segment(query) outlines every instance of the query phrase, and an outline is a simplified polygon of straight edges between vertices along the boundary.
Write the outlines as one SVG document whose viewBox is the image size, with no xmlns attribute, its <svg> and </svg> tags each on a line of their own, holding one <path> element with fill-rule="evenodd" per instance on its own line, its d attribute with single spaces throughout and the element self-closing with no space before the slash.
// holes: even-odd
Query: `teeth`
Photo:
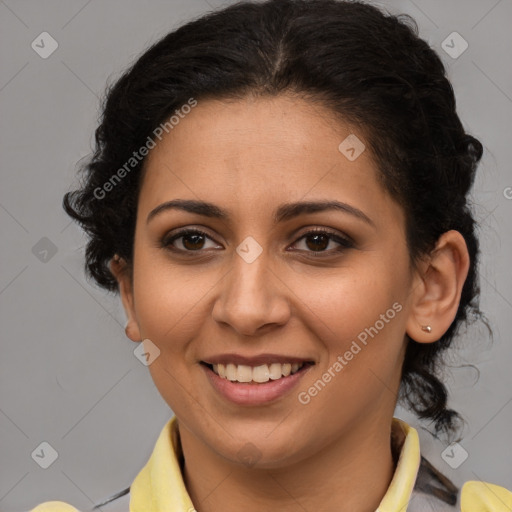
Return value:
<svg viewBox="0 0 512 512">
<path fill-rule="evenodd" d="M 225 378 L 231 381 L 233 381 L 237 380 L 237 367 L 233 364 L 227 364 L 226 367 L 226 371 Z M 214 372 L 215 370 L 215 364 L 214 366 Z"/>
<path fill-rule="evenodd" d="M 238 365 L 237 367 L 237 371 L 236 375 L 238 382 L 251 382 L 252 378 L 252 369 L 250 366 L 242 365 Z"/>
<path fill-rule="evenodd" d="M 275 380 L 276 380 L 282 377 L 282 365 L 278 363 L 275 363 L 270 365 L 269 370 L 269 375 L 270 379 Z"/>
<path fill-rule="evenodd" d="M 233 382 L 238 382 L 247 383 L 251 382 L 264 383 L 270 380 L 276 380 L 290 375 L 295 373 L 304 366 L 304 363 L 287 363 L 283 364 L 277 363 L 273 363 L 269 365 L 265 364 L 256 367 L 252 367 L 247 365 L 223 364 L 216 364 L 212 365 L 215 373 L 221 377 Z"/>
<path fill-rule="evenodd" d="M 261 383 L 269 381 L 270 377 L 270 371 L 268 365 L 264 364 L 264 365 L 259 366 L 252 369 L 251 374 L 252 372 L 252 379 L 253 381 Z"/>
</svg>

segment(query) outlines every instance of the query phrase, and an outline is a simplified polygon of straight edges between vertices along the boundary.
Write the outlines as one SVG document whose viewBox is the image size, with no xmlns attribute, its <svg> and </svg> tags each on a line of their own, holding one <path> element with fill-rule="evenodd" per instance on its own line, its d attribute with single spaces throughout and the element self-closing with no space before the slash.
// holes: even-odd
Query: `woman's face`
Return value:
<svg viewBox="0 0 512 512">
<path fill-rule="evenodd" d="M 366 143 L 361 133 L 330 119 L 328 111 L 299 99 L 283 96 L 271 99 L 247 99 L 231 102 L 201 101 L 149 152 L 138 205 L 133 270 L 133 301 L 126 289 L 122 293 L 129 312 L 134 340 L 147 339 L 161 351 L 149 367 L 158 390 L 187 430 L 217 454 L 233 461 L 259 460 L 260 467 L 275 467 L 304 459 L 347 433 L 387 427 L 396 403 L 414 275 L 410 269 L 403 210 L 383 189 L 369 151 L 354 145 L 353 138 L 340 145 L 351 133 Z M 193 211 L 161 206 L 175 200 L 209 204 Z M 233 382 L 214 373 L 212 363 L 223 363 L 229 378 L 253 382 Z M 340 208 L 302 208 L 305 203 L 340 202 Z M 200 230 L 203 234 L 178 234 L 183 229 Z M 295 375 L 278 378 L 306 362 Z"/>
</svg>

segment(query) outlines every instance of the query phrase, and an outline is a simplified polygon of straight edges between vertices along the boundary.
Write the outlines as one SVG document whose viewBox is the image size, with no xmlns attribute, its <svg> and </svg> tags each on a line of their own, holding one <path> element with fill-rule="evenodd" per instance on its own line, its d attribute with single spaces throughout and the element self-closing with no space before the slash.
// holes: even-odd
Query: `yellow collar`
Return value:
<svg viewBox="0 0 512 512">
<path fill-rule="evenodd" d="M 149 460 L 136 477 L 130 488 L 130 512 L 159 512 L 166 510 L 177 512 L 190 512 L 194 508 L 185 486 L 181 472 L 179 459 L 181 452 L 176 417 L 172 417 L 162 430 Z M 392 431 L 398 445 L 402 444 L 396 471 L 386 494 L 382 500 L 376 512 L 388 512 L 405 511 L 414 486 L 420 462 L 420 447 L 417 431 L 406 423 L 393 417 Z"/>
<path fill-rule="evenodd" d="M 419 438 L 416 430 L 405 422 L 397 418 L 393 418 L 392 425 L 392 432 L 393 446 L 400 450 L 397 465 L 391 482 L 385 495 L 381 501 L 376 512 L 389 512 L 406 511 L 415 483 L 421 460 Z"/>
<path fill-rule="evenodd" d="M 162 429 L 151 456 L 147 463 L 139 473 L 130 487 L 130 512 L 159 512 L 163 511 L 188 512 L 195 510 L 184 483 L 179 461 L 179 457 L 181 453 L 181 445 L 179 441 L 179 434 L 176 416 L 173 416 Z"/>
</svg>

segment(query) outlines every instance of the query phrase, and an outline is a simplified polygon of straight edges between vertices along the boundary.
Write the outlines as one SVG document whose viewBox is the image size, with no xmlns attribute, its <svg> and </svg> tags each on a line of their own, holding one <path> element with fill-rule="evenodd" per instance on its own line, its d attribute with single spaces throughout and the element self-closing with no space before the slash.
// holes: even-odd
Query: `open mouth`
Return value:
<svg viewBox="0 0 512 512">
<path fill-rule="evenodd" d="M 202 361 L 201 364 L 207 367 L 214 373 L 220 377 L 231 382 L 244 383 L 249 384 L 260 383 L 260 384 L 285 378 L 305 370 L 308 367 L 315 363 L 311 361 L 306 361 L 299 363 L 279 363 L 263 364 L 256 366 L 229 364 L 210 364 Z"/>
</svg>

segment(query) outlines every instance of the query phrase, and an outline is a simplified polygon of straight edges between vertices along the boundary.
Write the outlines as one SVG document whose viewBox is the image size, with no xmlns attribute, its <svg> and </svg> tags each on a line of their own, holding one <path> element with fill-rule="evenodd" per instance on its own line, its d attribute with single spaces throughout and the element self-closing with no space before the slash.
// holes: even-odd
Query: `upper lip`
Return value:
<svg viewBox="0 0 512 512">
<path fill-rule="evenodd" d="M 207 364 L 230 364 L 241 365 L 256 366 L 266 364 L 279 363 L 283 364 L 290 363 L 298 363 L 313 362 L 312 358 L 304 358 L 292 356 L 273 354 L 261 354 L 251 357 L 232 353 L 234 354 L 221 354 L 209 357 L 201 361 Z"/>
</svg>

